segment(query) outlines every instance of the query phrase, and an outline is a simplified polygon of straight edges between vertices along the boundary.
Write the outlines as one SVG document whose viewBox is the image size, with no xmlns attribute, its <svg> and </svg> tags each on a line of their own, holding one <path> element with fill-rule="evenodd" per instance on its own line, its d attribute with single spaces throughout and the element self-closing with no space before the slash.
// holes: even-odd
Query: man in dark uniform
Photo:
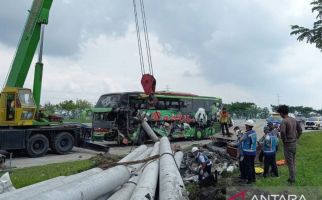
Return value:
<svg viewBox="0 0 322 200">
<path fill-rule="evenodd" d="M 289 111 L 289 107 L 285 105 L 280 105 L 277 110 L 277 111 L 281 116 L 283 118 L 282 122 L 280 126 L 280 133 L 282 141 L 284 145 L 284 153 L 285 159 L 287 163 L 289 171 L 289 177 L 287 181 L 292 184 L 293 183 L 295 183 L 296 170 L 295 161 L 297 142 L 302 133 L 302 129 L 299 123 L 293 118 L 288 116 Z"/>
</svg>

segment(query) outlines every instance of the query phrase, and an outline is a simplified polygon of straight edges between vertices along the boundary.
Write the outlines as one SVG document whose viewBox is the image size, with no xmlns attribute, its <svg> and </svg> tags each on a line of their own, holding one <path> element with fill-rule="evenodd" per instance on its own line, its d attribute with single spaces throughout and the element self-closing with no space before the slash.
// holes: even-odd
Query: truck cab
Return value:
<svg viewBox="0 0 322 200">
<path fill-rule="evenodd" d="M 29 89 L 13 87 L 5 87 L 2 92 L 0 98 L 0 126 L 18 126 L 33 125 L 33 122 L 36 110 L 36 106 L 31 90 Z"/>
</svg>

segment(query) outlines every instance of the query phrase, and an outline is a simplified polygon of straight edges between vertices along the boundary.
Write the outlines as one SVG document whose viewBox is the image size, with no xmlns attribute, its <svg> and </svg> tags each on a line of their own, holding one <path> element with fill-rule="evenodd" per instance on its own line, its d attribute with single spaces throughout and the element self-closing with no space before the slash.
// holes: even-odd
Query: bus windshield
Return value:
<svg viewBox="0 0 322 200">
<path fill-rule="evenodd" d="M 112 94 L 110 95 L 105 95 L 101 96 L 97 103 L 95 107 L 104 108 L 113 108 L 118 106 L 120 102 L 121 96 L 120 94 Z"/>
</svg>

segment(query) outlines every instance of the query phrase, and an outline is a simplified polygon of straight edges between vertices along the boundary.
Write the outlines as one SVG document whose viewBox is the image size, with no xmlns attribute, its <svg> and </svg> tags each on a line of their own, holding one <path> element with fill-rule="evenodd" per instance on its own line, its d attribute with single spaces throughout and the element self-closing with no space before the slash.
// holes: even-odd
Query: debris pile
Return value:
<svg viewBox="0 0 322 200">
<path fill-rule="evenodd" d="M 189 190 L 189 197 L 191 200 L 198 199 L 208 200 L 213 199 L 226 199 L 226 189 L 230 184 L 231 178 L 227 178 L 234 175 L 233 172 L 235 172 L 238 166 L 238 160 L 234 157 L 227 153 L 227 142 L 213 142 L 203 146 L 203 148 L 199 148 L 208 158 L 212 160 L 213 165 L 211 171 L 215 178 L 215 182 L 207 185 L 199 183 L 196 169 L 197 167 L 194 155 L 189 151 L 185 152 L 183 157 L 183 161 L 180 168 L 180 172 L 183 178 L 183 180 Z"/>
<path fill-rule="evenodd" d="M 72 200 L 76 200 L 80 199 L 85 200 L 102 200 L 110 199 L 125 200 L 162 199 L 178 199 L 182 200 L 187 199 L 187 195 L 183 181 L 178 169 L 181 164 L 183 156 L 183 152 L 177 152 L 175 156 L 171 149 L 170 143 L 167 137 L 163 137 L 160 141 L 155 143 L 153 147 L 149 147 L 142 145 L 115 164 L 109 164 L 109 166 L 104 166 L 108 169 L 95 168 L 75 175 L 65 177 L 61 176 L 0 195 L 0 200 L 25 199 Z"/>
<path fill-rule="evenodd" d="M 223 145 L 221 141 L 221 143 L 215 142 L 213 142 L 203 146 L 203 152 L 208 158 L 212 160 L 213 165 L 212 168 L 212 172 L 219 176 L 225 172 L 231 173 L 235 171 L 236 170 L 238 166 L 238 162 L 235 158 L 230 156 L 227 152 L 226 147 L 228 145 Z M 198 180 L 198 175 L 197 177 L 194 167 L 195 169 L 195 158 L 192 153 L 189 151 L 184 154 L 183 158 L 183 162 L 181 166 L 180 171 L 184 181 L 187 182 L 197 182 Z"/>
</svg>

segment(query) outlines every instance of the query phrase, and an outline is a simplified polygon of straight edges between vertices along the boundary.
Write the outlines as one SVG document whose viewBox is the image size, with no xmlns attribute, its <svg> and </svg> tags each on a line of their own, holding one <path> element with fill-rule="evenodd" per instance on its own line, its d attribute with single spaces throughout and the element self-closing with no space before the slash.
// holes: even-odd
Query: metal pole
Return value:
<svg viewBox="0 0 322 200">
<path fill-rule="evenodd" d="M 40 42 L 39 47 L 38 58 L 38 62 L 41 63 L 42 63 L 43 47 L 44 40 L 45 24 L 42 24 L 41 27 L 41 31 Z"/>
</svg>

